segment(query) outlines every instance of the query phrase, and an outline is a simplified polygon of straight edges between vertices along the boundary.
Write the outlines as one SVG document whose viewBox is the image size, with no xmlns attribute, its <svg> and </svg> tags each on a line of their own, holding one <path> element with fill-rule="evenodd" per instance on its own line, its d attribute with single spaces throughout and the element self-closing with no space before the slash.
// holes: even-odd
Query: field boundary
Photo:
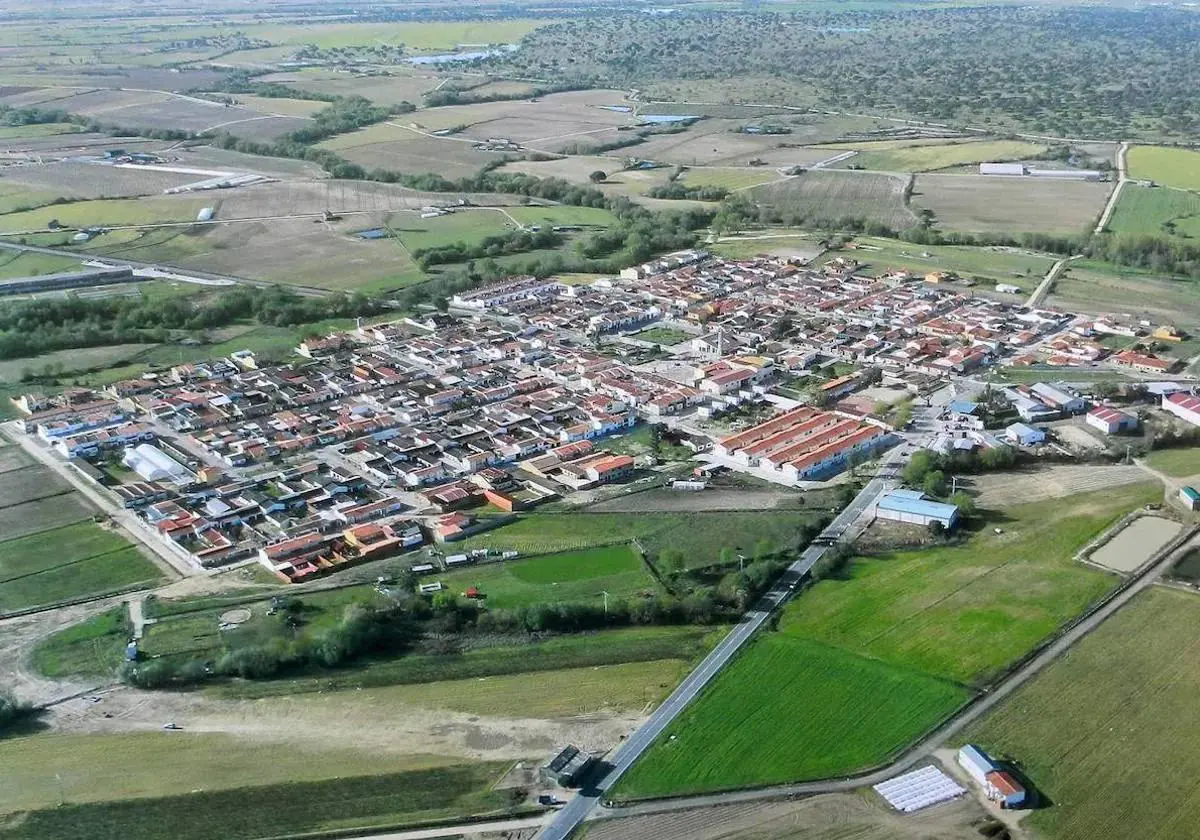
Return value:
<svg viewBox="0 0 1200 840">
<path fill-rule="evenodd" d="M 137 592 L 152 592 L 162 584 L 156 581 L 150 586 L 144 585 L 148 582 L 144 581 L 102 592 L 68 599 L 9 612 L 0 612 L 0 619 L 10 619 L 77 605 L 90 603 Z"/>
</svg>

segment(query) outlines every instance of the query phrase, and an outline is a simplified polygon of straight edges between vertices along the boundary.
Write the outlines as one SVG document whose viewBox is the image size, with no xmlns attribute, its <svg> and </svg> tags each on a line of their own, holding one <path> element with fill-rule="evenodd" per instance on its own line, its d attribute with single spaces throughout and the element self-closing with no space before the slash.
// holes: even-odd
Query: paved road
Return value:
<svg viewBox="0 0 1200 840">
<path fill-rule="evenodd" d="M 436 828 L 389 832 L 355 836 L 355 840 L 431 840 L 435 838 L 455 838 L 468 835 L 514 831 L 539 827 L 547 822 L 548 816 L 543 815 L 529 818 L 491 821 L 487 822 L 464 823 Z"/>
<path fill-rule="evenodd" d="M 541 840 L 563 840 L 592 813 L 609 789 L 647 749 L 650 745 L 767 621 L 771 613 L 790 598 L 800 580 L 829 549 L 829 545 L 813 544 L 805 550 L 797 561 L 787 568 L 775 585 L 654 712 L 645 723 L 624 742 L 609 759 L 605 775 L 591 787 L 580 791 L 557 815 L 539 836 Z M 873 478 L 822 533 L 818 543 L 839 538 L 873 505 L 882 494 L 894 486 L 892 479 L 907 450 L 905 445 L 893 449 L 881 462 L 879 477 Z M 923 421 L 936 413 L 937 408 L 924 408 L 915 413 Z"/>
</svg>

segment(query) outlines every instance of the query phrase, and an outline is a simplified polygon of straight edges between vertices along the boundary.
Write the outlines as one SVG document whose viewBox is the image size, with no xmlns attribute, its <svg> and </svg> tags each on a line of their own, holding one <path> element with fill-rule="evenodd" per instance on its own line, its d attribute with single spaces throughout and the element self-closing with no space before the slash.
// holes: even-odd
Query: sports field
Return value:
<svg viewBox="0 0 1200 840">
<path fill-rule="evenodd" d="M 1192 723 L 1200 676 L 1200 599 L 1189 593 L 1153 588 L 1142 594 L 962 736 L 962 740 L 978 743 L 995 755 L 1011 758 L 1050 805 L 1033 811 L 1024 824 L 1049 840 L 1090 840 L 1101 837 L 1118 837 L 1128 840 L 1191 836 L 1200 816 L 1200 801 L 1195 794 L 1196 779 L 1200 777 L 1200 740 Z"/>
<path fill-rule="evenodd" d="M 1117 578 L 1076 563 L 1074 552 L 1125 512 L 1162 496 L 1159 484 L 1147 483 L 1063 498 L 1051 509 L 1039 503 L 991 512 L 987 524 L 960 545 L 853 559 L 844 574 L 818 582 L 786 607 L 778 631 L 765 635 L 735 661 L 619 784 L 616 797 L 634 798 L 843 775 L 882 762 L 940 720 L 1009 665 L 1109 590 Z M 1004 533 L 996 536 L 992 525 L 1002 525 Z"/>
<path fill-rule="evenodd" d="M 897 172 L 927 172 L 966 164 L 1031 159 L 1036 158 L 1047 149 L 1044 145 L 1021 141 L 1005 140 L 976 142 L 949 143 L 863 151 L 839 165 L 855 165 L 864 169 Z"/>
<path fill-rule="evenodd" d="M 1200 190 L 1200 152 L 1190 149 L 1138 145 L 1131 147 L 1127 152 L 1127 162 L 1130 178 L 1142 180 L 1150 180 L 1162 185 L 1183 189 Z"/>
<path fill-rule="evenodd" d="M 1127 183 L 1123 188 L 1108 224 L 1108 229 L 1116 233 L 1183 236 L 1192 237 L 1200 234 L 1200 194 L 1181 190 L 1162 187 L 1151 188 Z"/>
<path fill-rule="evenodd" d="M 631 336 L 639 340 L 669 346 L 680 344 L 693 338 L 693 334 L 667 327 L 658 326 L 643 330 Z"/>
</svg>

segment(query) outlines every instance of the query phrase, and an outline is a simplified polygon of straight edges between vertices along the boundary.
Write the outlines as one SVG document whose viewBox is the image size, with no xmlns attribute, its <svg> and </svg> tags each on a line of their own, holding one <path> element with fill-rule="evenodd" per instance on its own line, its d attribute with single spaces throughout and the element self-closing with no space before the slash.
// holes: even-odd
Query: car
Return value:
<svg viewBox="0 0 1200 840">
<path fill-rule="evenodd" d="M 163 724 L 162 729 L 174 731 L 175 730 L 180 730 L 183 728 L 177 724 L 173 722 L 170 722 Z"/>
</svg>

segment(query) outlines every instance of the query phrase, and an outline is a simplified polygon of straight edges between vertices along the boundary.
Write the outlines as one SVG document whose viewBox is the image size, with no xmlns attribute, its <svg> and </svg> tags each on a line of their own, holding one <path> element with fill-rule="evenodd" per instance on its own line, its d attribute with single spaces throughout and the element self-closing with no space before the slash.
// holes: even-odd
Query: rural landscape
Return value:
<svg viewBox="0 0 1200 840">
<path fill-rule="evenodd" d="M 1193 3 L 1087 5 L 949 0 L 684 0 L 654 8 L 631 0 L 330 3 L 77 0 L 48 6 L 17 0 L 0 15 L 0 840 L 583 840 L 1149 840 L 1200 837 L 1194 788 L 1200 755 L 1192 730 L 1200 624 L 1200 17 Z"/>
</svg>

